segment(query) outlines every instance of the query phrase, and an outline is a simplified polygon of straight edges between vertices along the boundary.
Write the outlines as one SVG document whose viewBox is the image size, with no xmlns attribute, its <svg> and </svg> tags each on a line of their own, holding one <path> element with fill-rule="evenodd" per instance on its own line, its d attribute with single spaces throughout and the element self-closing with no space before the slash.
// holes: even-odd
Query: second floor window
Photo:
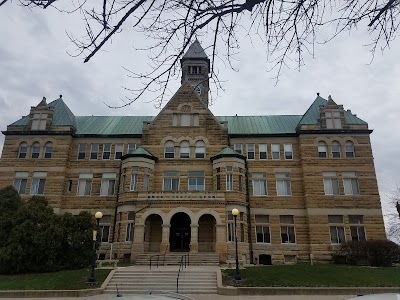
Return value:
<svg viewBox="0 0 400 300">
<path fill-rule="evenodd" d="M 16 191 L 17 189 L 18 194 L 25 194 L 26 192 L 27 180 L 28 176 L 28 172 L 16 172 L 14 181 L 13 182 L 13 186 Z"/>
<path fill-rule="evenodd" d="M 259 243 L 271 243 L 270 232 L 269 220 L 269 216 L 267 215 L 255 215 L 255 219 L 256 237 L 256 242 Z"/>
<path fill-rule="evenodd" d="M 30 192 L 31 195 L 43 195 L 44 193 L 45 186 L 47 174 L 47 172 L 34 172 L 33 175 Z"/>
<path fill-rule="evenodd" d="M 359 195 L 360 193 L 359 189 L 359 185 L 358 181 L 357 174 L 356 172 L 343 172 L 343 179 L 344 191 L 345 195 Z"/>
<path fill-rule="evenodd" d="M 340 194 L 339 189 L 339 185 L 337 176 L 336 172 L 323 172 L 323 179 L 324 189 L 325 195 L 338 195 Z"/>
<path fill-rule="evenodd" d="M 77 195 L 80 196 L 90 196 L 92 187 L 93 174 L 89 173 L 83 173 L 79 175 L 79 177 L 77 189 Z"/>
<path fill-rule="evenodd" d="M 291 194 L 291 188 L 290 173 L 286 172 L 281 172 L 283 173 L 277 173 L 275 174 L 276 178 L 276 185 L 277 195 L 280 196 L 290 196 Z"/>
<path fill-rule="evenodd" d="M 179 190 L 180 176 L 180 172 L 176 171 L 166 171 L 165 173 L 164 171 L 163 184 L 163 190 L 166 191 L 177 191 Z"/>
<path fill-rule="evenodd" d="M 131 181 L 130 185 L 130 189 L 131 191 L 135 191 L 137 190 L 138 174 L 139 168 L 136 166 L 135 166 L 133 167 L 132 168 Z"/>
<path fill-rule="evenodd" d="M 253 182 L 252 180 L 253 186 L 253 195 L 260 196 L 267 195 L 267 177 L 266 173 L 253 173 L 252 176 Z"/>
<path fill-rule="evenodd" d="M 294 216 L 292 215 L 282 215 L 280 216 L 281 236 L 281 242 L 284 243 L 296 243 L 295 231 L 294 222 Z"/>
<path fill-rule="evenodd" d="M 351 237 L 352 241 L 365 241 L 366 239 L 365 229 L 364 224 L 363 216 L 361 215 L 349 215 L 349 220 Z"/>
<path fill-rule="evenodd" d="M 204 172 L 202 171 L 189 171 L 188 174 L 188 190 L 193 191 L 204 191 L 205 189 L 205 183 Z"/>
<path fill-rule="evenodd" d="M 343 220 L 343 216 L 339 215 L 328 215 L 328 222 L 330 227 L 331 243 L 334 244 L 343 244 L 346 242 L 344 226 Z"/>
<path fill-rule="evenodd" d="M 116 177 L 116 173 L 103 173 L 102 178 L 100 192 L 100 196 L 109 196 L 114 195 L 115 189 Z"/>
<path fill-rule="evenodd" d="M 231 166 L 227 166 L 226 169 L 226 191 L 232 191 L 233 189 L 233 168 Z"/>
</svg>

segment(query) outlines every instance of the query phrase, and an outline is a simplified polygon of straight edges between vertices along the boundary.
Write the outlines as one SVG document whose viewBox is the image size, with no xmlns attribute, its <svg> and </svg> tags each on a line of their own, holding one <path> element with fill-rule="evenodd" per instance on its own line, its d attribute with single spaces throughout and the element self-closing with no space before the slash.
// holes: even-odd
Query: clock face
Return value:
<svg viewBox="0 0 400 300">
<path fill-rule="evenodd" d="M 199 96 L 201 95 L 201 86 L 200 85 L 197 85 L 193 86 L 193 89 L 195 93 Z"/>
</svg>

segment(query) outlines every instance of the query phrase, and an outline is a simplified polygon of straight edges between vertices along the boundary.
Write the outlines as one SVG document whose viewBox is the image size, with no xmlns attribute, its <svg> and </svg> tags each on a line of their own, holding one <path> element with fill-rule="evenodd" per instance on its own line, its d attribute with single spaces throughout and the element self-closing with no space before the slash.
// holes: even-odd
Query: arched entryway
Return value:
<svg viewBox="0 0 400 300">
<path fill-rule="evenodd" d="M 190 251 L 191 231 L 191 219 L 186 213 L 180 212 L 174 215 L 171 219 L 170 224 L 170 251 Z"/>
<path fill-rule="evenodd" d="M 198 251 L 201 252 L 214 252 L 215 250 L 216 232 L 216 221 L 214 217 L 210 214 L 204 214 L 199 218 L 198 225 L 199 225 L 198 230 Z"/>
<path fill-rule="evenodd" d="M 148 216 L 145 222 L 145 231 L 144 235 L 145 247 L 145 252 L 159 252 L 160 250 L 160 246 L 162 239 L 162 224 L 163 222 L 161 216 L 160 216 L 156 214 L 151 214 L 153 215 Z"/>
</svg>

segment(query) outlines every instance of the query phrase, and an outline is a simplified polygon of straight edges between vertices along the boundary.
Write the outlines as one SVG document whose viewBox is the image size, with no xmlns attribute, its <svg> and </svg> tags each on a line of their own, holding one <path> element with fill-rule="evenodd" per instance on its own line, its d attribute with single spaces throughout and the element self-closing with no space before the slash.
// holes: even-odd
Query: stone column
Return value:
<svg viewBox="0 0 400 300">
<path fill-rule="evenodd" d="M 143 225 L 135 224 L 134 231 L 134 240 L 132 244 L 131 253 L 131 260 L 134 259 L 136 259 L 139 254 L 144 253 L 144 235 L 145 225 Z"/>
<path fill-rule="evenodd" d="M 167 250 L 167 252 L 170 252 L 169 244 L 170 232 L 170 224 L 163 224 L 162 227 L 162 240 L 160 246 L 160 252 L 163 253 Z"/>
<path fill-rule="evenodd" d="M 198 229 L 199 225 L 197 224 L 191 224 L 191 235 L 190 252 L 193 253 L 197 253 L 198 251 Z"/>
</svg>

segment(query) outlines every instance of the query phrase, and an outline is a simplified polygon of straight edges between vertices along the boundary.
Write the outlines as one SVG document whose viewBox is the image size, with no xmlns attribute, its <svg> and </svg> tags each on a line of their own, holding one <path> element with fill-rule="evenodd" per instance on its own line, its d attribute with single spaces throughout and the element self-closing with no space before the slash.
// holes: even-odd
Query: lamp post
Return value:
<svg viewBox="0 0 400 300">
<path fill-rule="evenodd" d="M 234 208 L 233 210 L 232 208 L 232 214 L 234 218 L 234 231 L 235 235 L 234 236 L 235 240 L 236 254 L 236 269 L 234 277 L 234 279 L 238 281 L 242 279 L 239 270 L 238 251 L 237 232 L 237 217 L 239 213 L 238 209 Z"/>
<path fill-rule="evenodd" d="M 95 266 L 97 257 L 96 252 L 97 248 L 96 246 L 97 238 L 97 234 L 99 230 L 99 222 L 103 215 L 102 212 L 99 211 L 95 213 L 96 223 L 96 230 L 93 230 L 93 255 L 91 269 L 91 273 L 87 281 L 87 284 L 91 286 L 92 286 L 96 283 L 95 272 Z"/>
</svg>

